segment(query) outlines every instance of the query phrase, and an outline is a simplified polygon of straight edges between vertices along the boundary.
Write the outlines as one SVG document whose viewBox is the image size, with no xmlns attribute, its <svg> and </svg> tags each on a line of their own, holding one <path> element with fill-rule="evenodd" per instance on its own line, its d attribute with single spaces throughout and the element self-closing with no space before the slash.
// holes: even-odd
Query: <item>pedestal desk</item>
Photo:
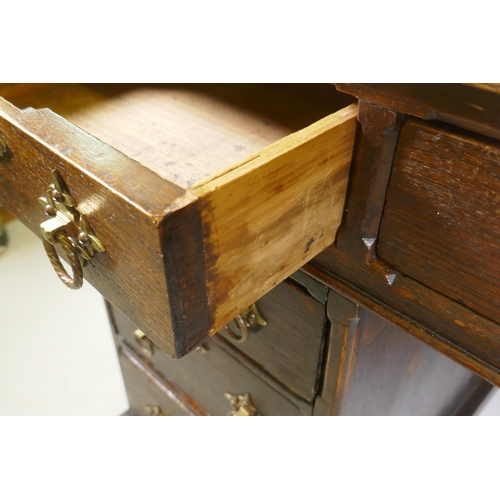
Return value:
<svg viewBox="0 0 500 500">
<path fill-rule="evenodd" d="M 0 203 L 41 237 L 48 259 L 65 285 L 77 290 L 85 280 L 105 297 L 132 415 L 471 415 L 493 385 L 500 385 L 500 243 L 500 87 L 494 84 L 138 85 L 4 85 L 0 85 Z"/>
</svg>

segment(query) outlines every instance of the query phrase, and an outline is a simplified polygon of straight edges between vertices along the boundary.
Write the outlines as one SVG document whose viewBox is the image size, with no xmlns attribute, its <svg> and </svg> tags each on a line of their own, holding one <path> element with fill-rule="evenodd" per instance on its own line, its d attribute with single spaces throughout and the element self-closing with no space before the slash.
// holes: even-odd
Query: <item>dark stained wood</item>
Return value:
<svg viewBox="0 0 500 500">
<path fill-rule="evenodd" d="M 239 363 L 245 367 L 283 396 L 294 403 L 293 404 L 299 408 L 304 415 L 311 415 L 312 404 L 293 393 L 281 382 L 262 369 L 249 357 L 220 335 L 215 335 L 211 337 L 210 341 L 229 354 Z"/>
<path fill-rule="evenodd" d="M 159 234 L 162 245 L 164 265 L 169 294 L 172 330 L 175 338 L 176 353 L 177 357 L 181 357 L 206 338 L 212 327 L 213 321 L 206 289 L 205 268 L 202 224 L 197 202 L 186 206 L 173 212 L 159 224 Z"/>
<path fill-rule="evenodd" d="M 328 314 L 332 323 L 330 344 L 332 365 L 332 370 L 328 372 L 322 396 L 323 405 L 315 409 L 315 414 L 320 410 L 329 414 L 344 415 L 451 415 L 464 408 L 464 404 L 483 382 L 479 377 L 420 342 L 412 336 L 366 309 L 359 307 L 332 290 L 329 297 Z"/>
<path fill-rule="evenodd" d="M 336 246 L 340 249 L 361 260 L 369 260 L 374 257 L 379 224 L 396 144 L 400 128 L 404 120 L 403 116 L 391 111 L 381 109 L 360 101 L 358 113 L 358 126 L 353 163 L 351 167 L 350 178 L 344 220 L 337 234 Z"/>
<path fill-rule="evenodd" d="M 391 287 L 381 274 L 340 252 L 334 252 L 329 249 L 302 269 L 324 283 L 414 335 L 452 359 L 478 374 L 496 386 L 500 386 L 500 361 L 496 353 L 500 351 L 500 326 L 494 322 L 402 275 L 398 275 Z"/>
<path fill-rule="evenodd" d="M 267 326 L 251 328 L 250 338 L 245 343 L 236 343 L 222 330 L 212 339 L 223 338 L 222 346 L 249 368 L 265 378 L 268 383 L 286 394 L 311 402 L 315 397 L 321 372 L 321 361 L 323 354 L 325 326 L 325 306 L 307 294 L 290 280 L 279 285 L 257 302 L 258 309 L 268 322 Z M 111 314 L 115 321 L 117 330 L 142 353 L 144 351 L 142 342 L 138 342 L 134 334 L 136 328 L 123 314 L 115 310 Z M 153 347 L 153 354 L 150 358 L 155 364 L 157 356 L 161 356 L 157 347 Z M 234 349 L 226 348 L 227 343 L 232 345 Z M 232 321 L 229 326 L 236 330 Z M 146 343 L 146 351 L 151 346 Z"/>
<path fill-rule="evenodd" d="M 151 335 L 157 344 L 173 355 L 183 353 L 183 344 L 176 346 L 169 330 L 171 319 L 167 283 L 162 255 L 166 250 L 160 239 L 158 226 L 165 216 L 168 206 L 185 193 L 182 189 L 161 178 L 153 172 L 99 141 L 48 110 L 21 111 L 3 100 L 0 107 L 0 135 L 8 145 L 8 151 L 0 160 L 0 198 L 7 209 L 36 234 L 40 235 L 39 223 L 48 219 L 38 201 L 51 182 L 51 169 L 58 170 L 93 230 L 105 246 L 106 252 L 97 254 L 84 270 L 84 276 L 106 299 L 112 302 Z M 204 311 L 202 303 L 199 308 L 191 312 L 196 316 Z M 197 270 L 202 274 L 203 269 L 200 265 Z M 184 231 L 189 232 L 187 223 Z"/>
<path fill-rule="evenodd" d="M 500 140 L 500 101 L 497 87 L 486 87 L 457 84 L 336 84 L 337 89 L 354 95 L 362 101 L 366 101 L 390 110 L 426 119 L 435 119 Z"/>
<path fill-rule="evenodd" d="M 297 271 L 297 272 L 290 276 L 290 279 L 304 287 L 306 289 L 307 293 L 323 304 L 326 304 L 328 295 L 328 288 L 320 282 L 311 278 L 310 276 L 305 273 L 301 271 Z"/>
<path fill-rule="evenodd" d="M 235 343 L 223 330 L 218 333 L 241 351 L 256 362 L 260 368 L 289 388 L 292 392 L 308 401 L 312 401 L 316 395 L 322 351 L 325 316 L 325 307 L 288 281 L 279 285 L 257 302 L 257 307 L 269 324 L 256 329 L 245 343 Z M 233 321 L 228 326 L 235 328 Z"/>
<path fill-rule="evenodd" d="M 152 354 L 144 353 L 141 343 L 138 343 L 134 333 L 136 329 L 124 315 L 111 305 L 107 304 L 108 311 L 118 347 L 124 343 L 138 355 L 145 363 L 150 365 L 163 374 L 163 376 L 173 380 L 213 415 L 225 415 L 229 409 L 223 393 L 235 391 L 240 394 L 250 392 L 261 405 L 261 415 L 290 415 L 311 414 L 312 405 L 290 393 L 286 388 L 260 369 L 253 361 L 221 337 L 216 336 L 191 354 L 179 360 L 172 359 L 154 345 Z"/>
<path fill-rule="evenodd" d="M 378 237 L 377 219 L 381 218 L 383 205 L 379 203 L 374 210 L 363 201 L 372 188 L 375 178 L 386 178 L 392 167 L 393 157 L 381 154 L 384 130 L 380 123 L 390 123 L 386 109 L 371 106 L 372 115 L 364 126 L 358 127 L 356 151 L 351 169 L 353 177 L 348 188 L 346 210 L 348 216 L 339 230 L 337 242 L 319 255 L 302 269 L 329 286 L 333 287 L 423 340 L 428 344 L 477 373 L 495 385 L 500 385 L 500 325 L 463 305 L 398 272 L 391 263 L 386 263 L 377 256 L 377 239 L 373 241 L 371 252 L 358 251 L 363 228 L 362 222 L 366 219 L 375 221 L 371 236 Z M 373 163 L 371 155 L 363 155 L 358 149 L 378 142 L 374 156 L 384 160 Z M 388 183 L 379 183 L 372 198 L 385 200 Z M 394 105 L 391 109 L 396 112 L 402 112 L 405 108 Z M 410 219 L 418 214 L 409 213 L 405 215 Z M 359 118 L 362 122 L 364 114 L 360 112 Z"/>
<path fill-rule="evenodd" d="M 209 416 L 209 414 L 172 381 L 167 379 L 142 360 L 134 351 L 122 345 L 119 350 L 119 360 L 129 402 L 131 414 L 137 416 L 146 416 L 151 415 L 151 410 L 147 407 L 159 407 L 163 413 L 169 416 Z"/>
<path fill-rule="evenodd" d="M 230 407 L 224 395 L 226 393 L 243 395 L 249 393 L 259 415 L 291 416 L 304 414 L 302 410 L 271 387 L 209 339 L 203 346 L 207 352 L 197 351 L 181 359 L 173 359 L 160 352 L 155 358 L 155 366 L 166 376 L 174 380 L 195 400 L 213 415 L 226 415 Z"/>
<path fill-rule="evenodd" d="M 63 86 L 63 84 L 50 84 L 46 83 L 40 84 L 34 83 L 26 84 L 12 83 L 10 84 L 0 84 L 0 96 L 12 103 L 19 102 L 25 99 L 30 98 L 35 95 Z"/>
<path fill-rule="evenodd" d="M 500 323 L 500 143 L 467 133 L 455 128 L 413 120 L 405 123 L 399 141 L 378 240 L 377 255 L 400 272 Z M 464 319 L 456 318 L 459 324 Z"/>
<path fill-rule="evenodd" d="M 350 300 L 337 293 L 329 291 L 328 316 L 330 323 L 330 334 L 327 340 L 327 353 L 322 387 L 320 393 L 316 399 L 314 409 L 314 415 L 342 415 L 342 407 L 345 399 L 345 395 L 348 391 L 353 366 L 352 359 L 355 353 L 359 320 L 359 306 Z"/>
</svg>

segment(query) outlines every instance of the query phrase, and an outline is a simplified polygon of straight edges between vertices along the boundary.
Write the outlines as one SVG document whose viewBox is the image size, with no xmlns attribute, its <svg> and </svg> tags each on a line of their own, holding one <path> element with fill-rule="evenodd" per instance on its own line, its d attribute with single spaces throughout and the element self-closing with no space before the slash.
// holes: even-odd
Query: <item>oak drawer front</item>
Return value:
<svg viewBox="0 0 500 500">
<path fill-rule="evenodd" d="M 213 415 L 226 416 L 232 409 L 226 394 L 234 396 L 244 396 L 248 394 L 257 414 L 264 416 L 295 416 L 304 415 L 303 411 L 218 346 L 214 342 L 209 340 L 201 346 L 199 350 L 181 359 L 173 359 L 161 352 L 155 359 L 155 366 L 166 376 L 173 380 L 200 405 Z"/>
<path fill-rule="evenodd" d="M 321 368 L 321 360 L 324 340 L 325 306 L 313 298 L 290 280 L 286 280 L 255 303 L 258 314 L 267 322 L 265 326 L 254 325 L 248 329 L 249 333 L 247 340 L 242 343 L 234 341 L 223 329 L 218 333 L 231 343 L 240 351 L 253 360 L 260 370 L 264 371 L 294 393 L 307 401 L 313 401 L 316 394 Z M 140 330 L 114 307 L 111 314 L 119 331 L 128 342 L 154 363 L 162 356 L 161 350 Z M 227 324 L 235 336 L 242 335 L 236 320 Z"/>
<path fill-rule="evenodd" d="M 119 350 L 119 360 L 126 389 L 131 414 L 135 416 L 204 416 L 209 414 L 202 407 L 197 404 L 175 384 L 171 381 L 167 380 L 149 366 L 132 350 L 123 345 Z"/>
<path fill-rule="evenodd" d="M 309 401 L 313 400 L 316 394 L 321 364 L 325 318 L 325 306 L 294 284 L 290 279 L 279 285 L 264 296 L 255 304 L 259 312 L 268 324 L 264 326 L 256 326 L 254 330 L 250 329 L 248 339 L 242 343 L 236 342 L 222 329 L 219 334 L 232 343 L 240 350 L 251 358 L 264 370 L 286 386 L 297 395 Z M 236 335 L 240 335 L 237 322 L 231 321 L 228 326 Z"/>
<path fill-rule="evenodd" d="M 0 100 L 0 199 L 2 204 L 38 235 L 41 222 L 65 224 L 49 233 L 52 264 L 65 252 L 74 269 L 78 269 L 78 253 L 91 236 L 100 241 L 83 271 L 83 276 L 171 356 L 182 357 L 333 242 L 342 214 L 355 132 L 356 105 L 340 109 L 335 89 L 319 100 L 314 89 L 294 93 L 266 86 L 107 86 L 65 85 L 18 97 L 22 92 L 13 92 L 16 107 L 4 99 Z M 73 218 L 62 212 L 62 206 L 70 199 Z M 64 252 L 58 246 L 65 230 L 67 234 Z M 50 199 L 55 190 L 59 195 L 63 185 L 64 198 Z M 39 197 L 49 201 L 40 206 Z"/>
<path fill-rule="evenodd" d="M 496 321 L 500 321 L 500 246 L 498 238 L 500 231 L 500 143 L 450 127 L 410 119 L 402 128 L 396 151 L 377 247 L 378 256 L 398 271 Z"/>
<path fill-rule="evenodd" d="M 310 405 L 302 404 L 300 408 L 270 386 L 257 375 L 212 341 L 207 341 L 195 351 L 182 359 L 173 359 L 161 351 L 146 337 L 137 337 L 138 330 L 134 330 L 124 316 L 111 307 L 111 317 L 117 333 L 118 343 L 125 352 L 132 352 L 136 358 L 140 358 L 143 365 L 150 366 L 153 371 L 170 380 L 200 406 L 212 415 L 225 415 L 232 410 L 226 394 L 235 396 L 248 394 L 259 415 L 310 415 L 313 409 Z"/>
</svg>

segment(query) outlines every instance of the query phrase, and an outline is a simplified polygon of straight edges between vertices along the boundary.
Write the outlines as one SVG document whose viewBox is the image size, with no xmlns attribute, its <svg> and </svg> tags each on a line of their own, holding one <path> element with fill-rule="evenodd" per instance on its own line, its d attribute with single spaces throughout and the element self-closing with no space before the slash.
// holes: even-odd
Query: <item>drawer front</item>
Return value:
<svg viewBox="0 0 500 500">
<path fill-rule="evenodd" d="M 279 285 L 256 303 L 257 311 L 266 322 L 265 326 L 254 325 L 248 328 L 249 336 L 243 343 L 234 341 L 223 329 L 218 333 L 234 345 L 238 349 L 253 360 L 257 366 L 297 395 L 308 401 L 312 401 L 316 394 L 321 368 L 321 359 L 323 347 L 325 316 L 325 306 L 313 298 L 296 285 L 290 279 Z M 122 314 L 114 308 L 112 314 L 120 333 L 144 355 L 156 363 L 162 352 L 143 332 L 139 330 Z M 227 324 L 235 336 L 242 336 L 236 320 Z M 246 317 L 241 318 L 244 322 Z"/>
<path fill-rule="evenodd" d="M 223 330 L 218 333 L 256 362 L 260 367 L 299 396 L 309 401 L 313 400 L 316 393 L 321 365 L 321 360 L 325 319 L 325 306 L 316 300 L 289 280 L 280 284 L 256 303 L 258 311 L 267 322 L 266 326 L 257 326 L 254 330 L 250 329 L 248 339 L 242 343 L 236 342 Z M 228 326 L 235 334 L 240 335 L 237 321 L 232 321 Z"/>
<path fill-rule="evenodd" d="M 122 345 L 119 349 L 119 360 L 129 402 L 130 412 L 136 416 L 204 416 L 209 414 L 197 404 L 174 383 L 166 379 L 145 362 L 132 350 Z"/>
<path fill-rule="evenodd" d="M 295 416 L 304 415 L 303 411 L 282 395 L 275 390 L 213 342 L 209 340 L 196 352 L 182 359 L 172 359 L 163 353 L 159 353 L 155 360 L 155 365 L 164 374 L 173 380 L 199 404 L 205 408 L 210 414 L 222 416 L 232 411 L 227 394 L 234 396 L 244 396 L 248 393 L 257 415 L 266 416 Z"/>
<path fill-rule="evenodd" d="M 500 245 L 498 237 L 500 230 L 500 143 L 450 127 L 410 120 L 403 126 L 398 143 L 379 235 L 377 250 L 379 257 L 397 270 L 436 291 L 498 322 L 500 318 Z"/>
<path fill-rule="evenodd" d="M 282 126 L 283 110 L 297 103 L 297 113 L 304 112 L 304 102 L 277 92 L 250 93 L 234 107 L 234 95 L 213 95 L 213 87 L 179 88 L 171 86 L 112 89 L 73 85 L 44 91 L 31 102 L 38 107 L 55 107 L 85 130 L 80 129 L 48 109 L 20 109 L 0 98 L 0 202 L 38 235 L 43 222 L 47 242 L 43 243 L 64 282 L 76 287 L 82 275 L 171 356 L 182 357 L 333 242 L 342 214 L 355 132 L 356 106 L 350 106 L 332 114 L 334 103 L 325 97 L 324 118 L 301 130 L 304 120 L 288 118 L 292 128 Z M 252 102 L 269 103 L 266 119 L 256 123 Z M 58 260 L 63 257 L 71 263 L 76 280 L 66 274 Z M 197 175 L 186 179 L 180 174 L 192 168 Z M 112 147 L 84 131 L 88 130 L 117 148 Z M 192 100 L 206 94 L 197 107 Z M 247 88 L 236 86 L 236 95 Z M 30 105 L 30 98 L 24 98 L 23 105 Z"/>
<path fill-rule="evenodd" d="M 194 352 L 181 359 L 173 359 L 161 351 L 146 337 L 138 338 L 133 331 L 137 332 L 124 316 L 111 307 L 111 317 L 117 332 L 118 343 L 125 352 L 135 353 L 135 357 L 142 359 L 142 364 L 152 367 L 153 371 L 170 380 L 200 406 L 212 415 L 226 415 L 233 409 L 226 395 L 239 396 L 249 395 L 258 415 L 276 416 L 311 415 L 312 407 L 302 404 L 300 409 L 285 397 L 272 388 L 264 381 L 211 340 L 207 341 Z"/>
</svg>

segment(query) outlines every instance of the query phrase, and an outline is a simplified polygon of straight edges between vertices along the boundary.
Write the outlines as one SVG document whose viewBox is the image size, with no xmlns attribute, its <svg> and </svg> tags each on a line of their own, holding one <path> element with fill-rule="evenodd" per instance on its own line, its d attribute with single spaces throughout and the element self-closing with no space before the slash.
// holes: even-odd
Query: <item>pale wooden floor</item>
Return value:
<svg viewBox="0 0 500 500">
<path fill-rule="evenodd" d="M 0 256 L 0 303 L 1 307 L 0 332 L 0 415 L 120 415 L 128 409 L 128 404 L 102 298 L 87 282 L 80 291 L 71 291 L 61 284 L 52 269 L 42 248 L 41 242 L 17 221 L 8 226 L 10 242 L 8 250 Z M 496 389 L 478 411 L 481 416 L 500 415 L 500 391 Z"/>
<path fill-rule="evenodd" d="M 70 290 L 60 283 L 47 258 L 39 239 L 17 221 L 8 225 L 9 247 L 0 257 L 0 311 L 0 415 L 119 415 L 129 408 L 107 318 L 102 297 L 87 283 L 78 291 Z"/>
</svg>

